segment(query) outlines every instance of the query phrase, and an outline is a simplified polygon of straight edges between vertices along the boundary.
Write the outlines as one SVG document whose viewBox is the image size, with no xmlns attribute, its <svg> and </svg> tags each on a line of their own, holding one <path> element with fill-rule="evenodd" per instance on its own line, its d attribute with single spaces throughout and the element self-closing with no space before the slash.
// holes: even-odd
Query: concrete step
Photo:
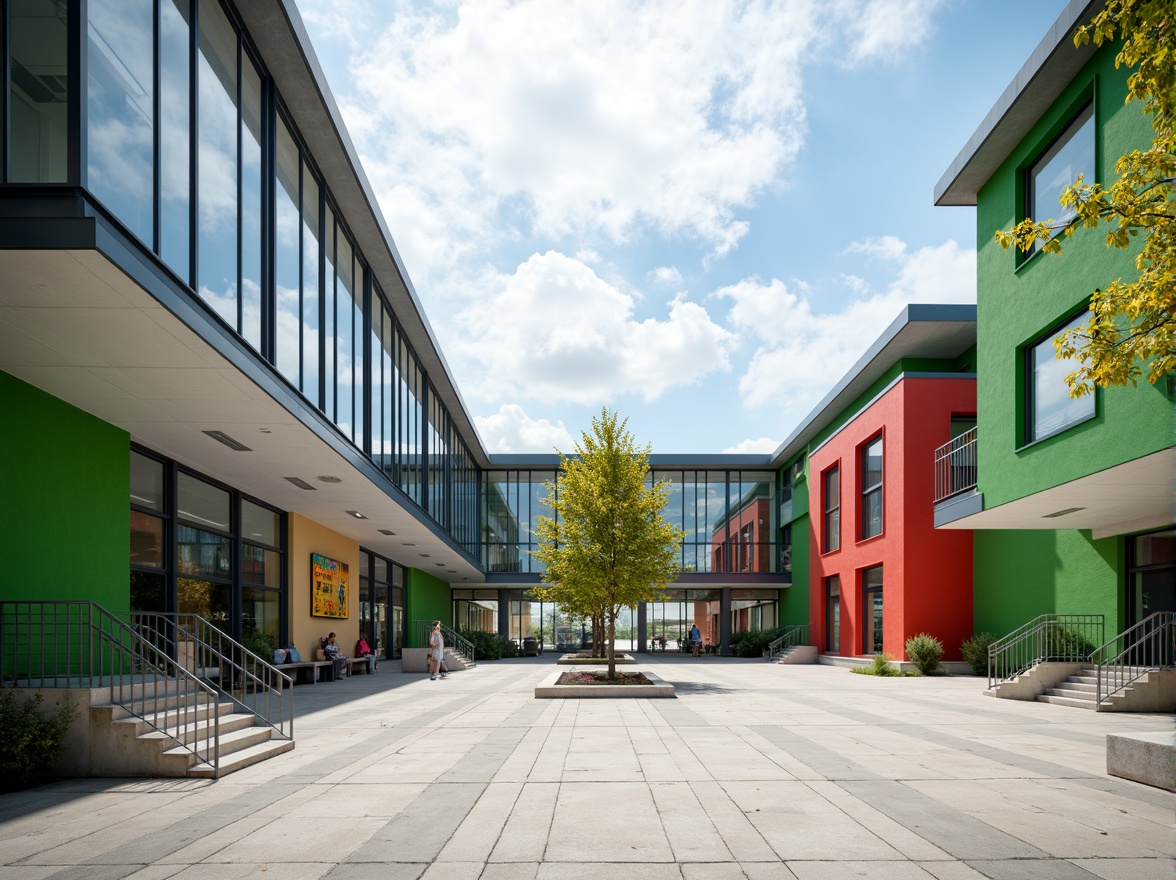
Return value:
<svg viewBox="0 0 1176 880">
<path fill-rule="evenodd" d="M 1058 696 L 1046 693 L 1037 696 L 1037 701 L 1078 708 L 1094 710 L 1096 707 L 1093 699 L 1089 700 L 1085 699 L 1066 696 Z"/>
<path fill-rule="evenodd" d="M 261 762 L 267 759 L 294 749 L 295 745 L 294 740 L 270 740 L 227 755 L 222 751 L 218 769 L 207 763 L 196 764 L 189 768 L 188 775 L 192 777 L 205 778 L 218 778 Z"/>
<path fill-rule="evenodd" d="M 208 739 L 212 731 L 211 719 L 204 719 L 176 728 L 167 728 L 166 734 L 150 728 L 139 733 L 139 738 L 153 738 L 174 739 L 186 744 Z M 248 713 L 230 713 L 219 716 L 219 729 L 221 736 L 234 731 L 253 727 L 257 721 L 256 716 Z"/>
<path fill-rule="evenodd" d="M 235 753 L 269 741 L 273 730 L 268 727 L 252 726 L 227 732 L 222 731 L 220 735 L 220 754 L 222 761 L 227 756 Z M 210 738 L 198 739 L 187 744 L 191 747 L 178 746 L 165 750 L 164 755 L 178 755 L 191 754 L 192 749 L 199 752 L 207 752 L 213 748 L 213 740 Z"/>
<path fill-rule="evenodd" d="M 1095 701 L 1096 695 L 1093 690 L 1089 691 L 1073 688 L 1067 682 L 1062 682 L 1057 686 L 1046 690 L 1045 694 L 1051 696 L 1064 697 L 1072 699 Z"/>
<path fill-rule="evenodd" d="M 1072 676 L 1070 678 L 1060 683 L 1057 687 L 1080 692 L 1087 693 L 1092 695 L 1096 693 L 1097 683 L 1093 681 L 1079 680 L 1075 680 Z"/>
<path fill-rule="evenodd" d="M 113 723 L 136 725 L 140 728 L 137 733 L 142 734 L 154 729 L 168 729 L 200 723 L 208 720 L 214 713 L 223 716 L 233 713 L 234 704 L 230 702 L 223 702 L 213 705 L 194 706 L 184 709 L 171 709 L 161 712 L 149 712 L 141 715 L 125 714 L 113 718 Z M 126 712 L 125 707 L 117 707 Z"/>
</svg>

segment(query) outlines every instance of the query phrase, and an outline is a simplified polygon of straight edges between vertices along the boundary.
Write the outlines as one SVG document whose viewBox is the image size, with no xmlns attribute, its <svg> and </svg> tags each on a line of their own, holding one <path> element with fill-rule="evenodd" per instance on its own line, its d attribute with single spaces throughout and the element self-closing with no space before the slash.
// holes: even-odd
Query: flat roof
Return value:
<svg viewBox="0 0 1176 880">
<path fill-rule="evenodd" d="M 975 205 L 978 192 L 1056 100 L 1098 49 L 1091 42 L 1081 47 L 1074 47 L 1073 35 L 1077 26 L 1088 21 L 1105 6 L 1105 0 L 1071 0 L 936 185 L 934 191 L 934 204 L 942 206 L 959 205 Z"/>
<path fill-rule="evenodd" d="M 771 456 L 771 467 L 780 467 L 804 449 L 807 444 L 841 415 L 847 407 L 881 377 L 897 361 L 904 358 L 955 358 L 976 343 L 976 306 L 972 304 L 911 304 L 906 307 L 854 365 Z"/>
</svg>

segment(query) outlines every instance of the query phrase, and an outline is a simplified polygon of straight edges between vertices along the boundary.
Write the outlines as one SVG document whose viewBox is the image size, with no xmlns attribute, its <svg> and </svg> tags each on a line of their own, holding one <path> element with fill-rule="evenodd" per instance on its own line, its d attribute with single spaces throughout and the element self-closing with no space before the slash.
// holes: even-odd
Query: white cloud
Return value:
<svg viewBox="0 0 1176 880">
<path fill-rule="evenodd" d="M 728 317 L 732 324 L 755 335 L 761 342 L 739 384 L 744 406 L 780 406 L 786 423 L 804 416 L 845 373 L 908 303 L 967 303 L 975 301 L 975 252 L 950 241 L 938 246 L 921 248 L 899 261 L 897 274 L 883 292 L 857 296 L 838 312 L 820 313 L 818 298 L 799 285 L 795 292 L 776 279 L 765 285 L 752 278 L 715 292 L 718 297 L 733 300 Z M 888 248 L 888 253 L 905 252 L 905 244 L 902 249 Z"/>
<path fill-rule="evenodd" d="M 845 252 L 851 254 L 860 253 L 880 259 L 894 261 L 902 260 L 906 253 L 906 243 L 895 236 L 888 235 L 851 243 Z"/>
<path fill-rule="evenodd" d="M 844 56 L 846 64 L 855 65 L 875 60 L 889 61 L 899 57 L 911 46 L 920 44 L 931 34 L 933 14 L 941 4 L 943 0 L 843 0 L 834 6 L 834 18 L 838 23 L 839 39 L 849 47 Z"/>
<path fill-rule="evenodd" d="M 657 284 L 667 286 L 680 286 L 683 282 L 683 277 L 676 267 L 671 266 L 669 267 L 658 267 L 648 273 L 651 280 Z"/>
<path fill-rule="evenodd" d="M 746 439 L 735 445 L 723 450 L 723 454 L 772 454 L 778 447 L 781 442 L 764 436 L 758 439 Z"/>
<path fill-rule="evenodd" d="M 554 424 L 545 419 L 530 419 L 519 404 L 504 404 L 492 416 L 475 416 L 474 421 L 489 453 L 550 453 L 557 450 L 568 454 L 573 450 L 574 442 L 561 419 Z"/>
<path fill-rule="evenodd" d="M 600 277 L 587 265 L 555 251 L 533 255 L 510 275 L 488 277 L 483 284 L 484 293 L 456 316 L 461 331 L 454 343 L 461 353 L 481 364 L 472 391 L 489 399 L 516 396 L 547 402 L 563 401 L 596 405 L 622 394 L 636 394 L 650 402 L 670 387 L 692 384 L 711 372 L 729 369 L 728 353 L 736 341 L 732 334 L 711 320 L 705 308 L 680 296 L 668 303 L 664 318 L 635 319 L 633 297 Z"/>
</svg>

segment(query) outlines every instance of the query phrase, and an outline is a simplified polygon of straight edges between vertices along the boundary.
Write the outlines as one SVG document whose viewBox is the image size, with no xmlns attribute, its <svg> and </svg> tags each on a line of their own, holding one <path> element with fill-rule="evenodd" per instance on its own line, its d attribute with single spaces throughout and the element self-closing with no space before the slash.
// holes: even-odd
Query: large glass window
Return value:
<svg viewBox="0 0 1176 880">
<path fill-rule="evenodd" d="M 9 73 L 9 156 L 8 181 L 21 183 L 65 182 L 67 178 L 68 139 L 67 135 L 68 51 L 67 4 L 52 0 L 9 0 L 8 45 L 10 62 Z"/>
<path fill-rule="evenodd" d="M 191 283 L 190 261 L 191 235 L 190 214 L 192 178 L 190 163 L 191 106 L 190 93 L 190 5 L 188 0 L 163 0 L 160 5 L 160 111 L 159 128 L 160 150 L 160 201 L 161 217 L 165 219 L 160 225 L 160 256 L 184 282 Z"/>
<path fill-rule="evenodd" d="M 823 473 L 823 502 L 824 506 L 823 551 L 828 552 L 838 550 L 840 545 L 840 490 L 839 467 L 835 466 Z"/>
<path fill-rule="evenodd" d="M 153 247 L 154 70 L 153 0 L 89 0 L 87 7 L 87 187 L 135 235 L 149 247 Z"/>
<path fill-rule="evenodd" d="M 861 448 L 861 537 L 865 539 L 882 534 L 883 525 L 883 495 L 882 491 L 883 469 L 883 441 L 881 435 Z"/>
<path fill-rule="evenodd" d="M 199 7 L 198 114 L 198 261 L 197 282 L 199 295 L 234 329 L 238 328 L 237 280 L 238 272 L 238 187 L 237 35 L 217 2 L 202 2 Z"/>
<path fill-rule="evenodd" d="M 825 578 L 825 594 L 826 606 L 825 613 L 826 645 L 825 652 L 835 654 L 840 653 L 840 579 L 838 575 L 833 575 Z"/>
<path fill-rule="evenodd" d="M 1082 325 L 1087 319 L 1087 314 L 1083 312 L 1068 322 L 1054 329 L 1027 350 L 1026 373 L 1029 381 L 1027 390 L 1028 410 L 1026 438 L 1027 442 L 1043 439 L 1095 415 L 1095 397 L 1092 392 L 1078 398 L 1071 397 L 1065 380 L 1066 376 L 1076 370 L 1079 364 L 1074 358 L 1058 358 L 1053 341 L 1064 332 Z"/>
<path fill-rule="evenodd" d="M 1169 528 L 1128 538 L 1127 607 L 1130 623 L 1134 624 L 1157 612 L 1176 612 L 1176 529 Z M 1173 660 L 1167 659 L 1165 664 L 1171 664 Z"/>
<path fill-rule="evenodd" d="M 1027 189 L 1026 206 L 1028 216 L 1037 221 L 1053 220 L 1058 224 L 1066 223 L 1076 213 L 1072 207 L 1062 207 L 1059 200 L 1064 188 L 1075 183 L 1081 174 L 1085 184 L 1093 184 L 1095 180 L 1095 139 L 1093 105 L 1089 103 L 1030 167 L 1026 175 Z M 1036 242 L 1034 250 L 1041 248 L 1041 242 Z"/>
<path fill-rule="evenodd" d="M 881 565 L 862 571 L 863 609 L 863 621 L 862 625 L 864 654 L 877 654 L 883 652 L 883 570 Z"/>
<path fill-rule="evenodd" d="M 263 325 L 261 259 L 263 243 L 262 226 L 262 78 L 246 52 L 241 52 L 241 117 L 240 122 L 241 144 L 240 168 L 241 188 L 240 244 L 241 282 L 241 334 L 256 350 L 260 352 Z"/>
<path fill-rule="evenodd" d="M 498 591 L 493 589 L 481 589 L 477 590 L 452 590 L 454 627 L 459 631 L 467 630 L 498 633 Z"/>
<path fill-rule="evenodd" d="M 298 148 L 285 122 L 277 116 L 275 222 L 275 329 L 276 339 L 275 366 L 296 387 L 300 387 L 300 287 L 301 258 L 300 253 L 300 157 Z"/>
<path fill-rule="evenodd" d="M 321 239 L 319 221 L 320 201 L 318 184 L 304 163 L 302 179 L 302 312 L 301 324 L 302 358 L 301 388 L 306 397 L 318 405 L 320 398 L 319 381 L 320 371 L 319 362 L 322 345 L 320 334 L 320 275 Z"/>
</svg>

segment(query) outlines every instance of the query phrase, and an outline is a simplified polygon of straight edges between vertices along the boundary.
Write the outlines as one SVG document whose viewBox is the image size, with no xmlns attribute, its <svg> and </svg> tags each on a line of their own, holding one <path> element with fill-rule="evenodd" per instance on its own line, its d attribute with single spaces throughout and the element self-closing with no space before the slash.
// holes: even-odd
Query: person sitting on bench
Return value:
<svg viewBox="0 0 1176 880">
<path fill-rule="evenodd" d="M 334 661 L 335 665 L 334 667 L 335 677 L 338 678 L 341 671 L 347 676 L 351 676 L 351 661 L 341 651 L 336 641 L 336 634 L 332 631 L 322 643 L 322 648 L 326 657 Z"/>
<path fill-rule="evenodd" d="M 366 640 L 365 634 L 361 633 L 360 637 L 356 644 L 353 657 L 357 658 L 371 657 L 370 663 L 372 671 L 378 671 L 378 663 L 374 653 Z"/>
</svg>

